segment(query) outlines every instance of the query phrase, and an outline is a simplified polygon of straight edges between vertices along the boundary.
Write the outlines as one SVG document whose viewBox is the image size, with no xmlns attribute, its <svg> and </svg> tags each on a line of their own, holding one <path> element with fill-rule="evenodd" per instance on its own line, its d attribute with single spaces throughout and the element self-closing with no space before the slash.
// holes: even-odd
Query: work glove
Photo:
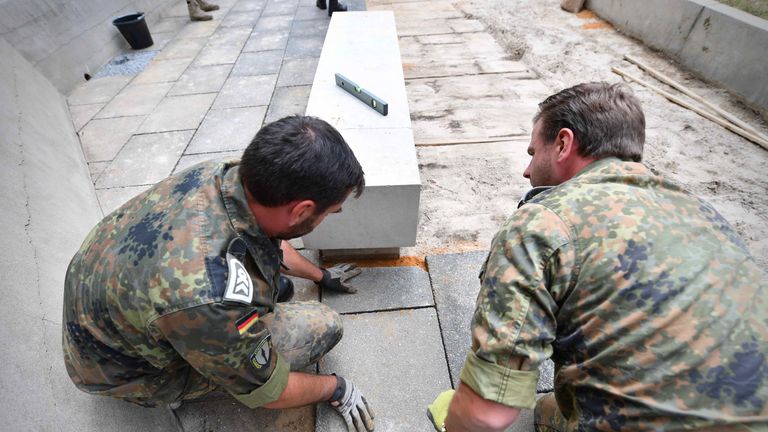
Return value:
<svg viewBox="0 0 768 432">
<path fill-rule="evenodd" d="M 428 406 L 427 415 L 435 428 L 437 432 L 441 432 L 447 417 L 449 407 L 455 392 L 455 390 L 447 390 L 442 393 Z"/>
<path fill-rule="evenodd" d="M 342 377 L 336 376 L 337 382 L 337 387 L 330 400 L 329 403 L 342 417 L 346 423 L 348 432 L 369 432 L 374 430 L 374 412 L 360 392 L 352 382 Z"/>
<path fill-rule="evenodd" d="M 319 285 L 322 289 L 326 290 L 349 293 L 353 293 L 358 292 L 356 288 L 348 284 L 348 281 L 359 275 L 363 271 L 357 267 L 356 264 L 341 263 L 327 269 L 321 268 L 323 275 Z"/>
</svg>

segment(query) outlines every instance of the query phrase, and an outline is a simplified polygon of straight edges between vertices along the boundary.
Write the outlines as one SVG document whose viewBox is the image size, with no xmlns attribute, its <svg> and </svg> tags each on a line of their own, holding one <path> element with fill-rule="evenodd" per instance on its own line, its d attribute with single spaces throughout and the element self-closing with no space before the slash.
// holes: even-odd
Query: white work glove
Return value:
<svg viewBox="0 0 768 432">
<path fill-rule="evenodd" d="M 354 293 L 358 290 L 347 282 L 362 273 L 362 269 L 357 268 L 356 264 L 345 263 L 341 263 L 329 268 L 320 268 L 323 273 L 323 277 L 319 283 L 319 285 L 323 290 L 338 291 L 336 292 Z"/>
<path fill-rule="evenodd" d="M 352 382 L 342 377 L 336 376 L 337 382 L 336 390 L 328 402 L 342 417 L 346 423 L 349 432 L 370 432 L 374 430 L 374 412 L 360 392 Z"/>
</svg>

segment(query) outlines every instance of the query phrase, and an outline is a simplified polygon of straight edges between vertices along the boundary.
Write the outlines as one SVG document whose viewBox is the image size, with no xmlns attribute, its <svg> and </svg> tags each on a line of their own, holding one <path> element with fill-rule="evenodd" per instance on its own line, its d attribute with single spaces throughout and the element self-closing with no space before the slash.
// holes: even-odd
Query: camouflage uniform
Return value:
<svg viewBox="0 0 768 432">
<path fill-rule="evenodd" d="M 554 427 L 540 430 L 671 430 L 675 429 L 764 430 L 768 424 L 768 343 L 768 313 L 765 280 L 742 240 L 712 206 L 653 174 L 642 165 L 610 158 L 596 161 L 566 183 L 538 194 L 515 212 L 497 234 L 481 274 L 482 283 L 472 324 L 473 344 L 460 379 L 486 399 L 514 407 L 534 408 L 539 362 L 551 356 L 556 365 L 555 388 L 556 410 L 552 410 L 553 398 L 542 397 L 537 420 Z"/>
<path fill-rule="evenodd" d="M 63 347 L 67 371 L 78 388 L 89 393 L 112 396 L 149 407 L 195 397 L 220 386 L 250 408 L 276 400 L 287 385 L 289 368 L 299 369 L 319 359 L 341 339 L 342 329 L 339 315 L 317 302 L 275 304 L 282 255 L 277 241 L 268 238 L 261 232 L 248 207 L 236 163 L 202 163 L 149 189 L 106 217 L 92 230 L 69 266 L 64 294 Z"/>
</svg>

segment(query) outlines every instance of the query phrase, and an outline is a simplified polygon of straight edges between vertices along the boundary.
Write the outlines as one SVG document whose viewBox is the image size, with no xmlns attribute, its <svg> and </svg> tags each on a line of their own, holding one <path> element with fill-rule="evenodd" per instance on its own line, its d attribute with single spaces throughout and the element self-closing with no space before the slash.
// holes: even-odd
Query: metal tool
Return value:
<svg viewBox="0 0 768 432">
<path fill-rule="evenodd" d="M 340 87 L 360 100 L 381 114 L 387 117 L 388 111 L 388 104 L 380 98 L 374 95 L 347 78 L 337 72 L 335 75 L 336 84 Z"/>
</svg>

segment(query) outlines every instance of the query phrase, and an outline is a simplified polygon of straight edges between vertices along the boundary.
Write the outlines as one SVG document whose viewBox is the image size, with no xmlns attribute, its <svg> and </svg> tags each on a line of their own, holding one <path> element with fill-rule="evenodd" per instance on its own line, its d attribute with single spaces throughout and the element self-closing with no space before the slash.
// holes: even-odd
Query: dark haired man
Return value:
<svg viewBox="0 0 768 432">
<path fill-rule="evenodd" d="M 626 86 L 590 82 L 566 89 L 540 103 L 528 152 L 532 158 L 524 174 L 533 187 L 495 237 L 481 275 L 481 287 L 472 324 L 472 344 L 456 390 L 440 394 L 428 411 L 437 428 L 451 432 L 504 430 L 517 419 L 520 408 L 534 408 L 537 431 L 644 430 L 680 430 L 744 431 L 768 429 L 768 329 L 765 280 L 742 240 L 712 206 L 680 189 L 640 164 L 646 123 L 639 102 Z M 535 400 L 539 364 L 550 356 L 556 364 L 555 392 Z"/>
<path fill-rule="evenodd" d="M 203 163 L 162 181 L 110 214 L 93 229 L 69 266 L 64 294 L 63 347 L 67 371 L 78 388 L 89 393 L 110 396 L 145 406 L 176 405 L 183 400 L 196 398 L 217 388 L 225 390 L 248 407 L 286 408 L 327 401 L 344 417 L 351 431 L 373 430 L 373 414 L 359 390 L 345 378 L 296 372 L 324 356 L 342 337 L 342 324 L 337 313 L 317 302 L 278 303 L 280 271 L 318 281 L 324 289 L 353 291 L 346 281 L 360 271 L 348 266 L 328 270 L 317 268 L 283 241 L 312 231 L 329 213 L 340 212 L 345 199 L 353 193 L 358 197 L 364 188 L 364 173 L 348 145 L 335 129 L 320 119 L 296 116 L 263 126 L 246 150 L 241 162 Z"/>
</svg>

